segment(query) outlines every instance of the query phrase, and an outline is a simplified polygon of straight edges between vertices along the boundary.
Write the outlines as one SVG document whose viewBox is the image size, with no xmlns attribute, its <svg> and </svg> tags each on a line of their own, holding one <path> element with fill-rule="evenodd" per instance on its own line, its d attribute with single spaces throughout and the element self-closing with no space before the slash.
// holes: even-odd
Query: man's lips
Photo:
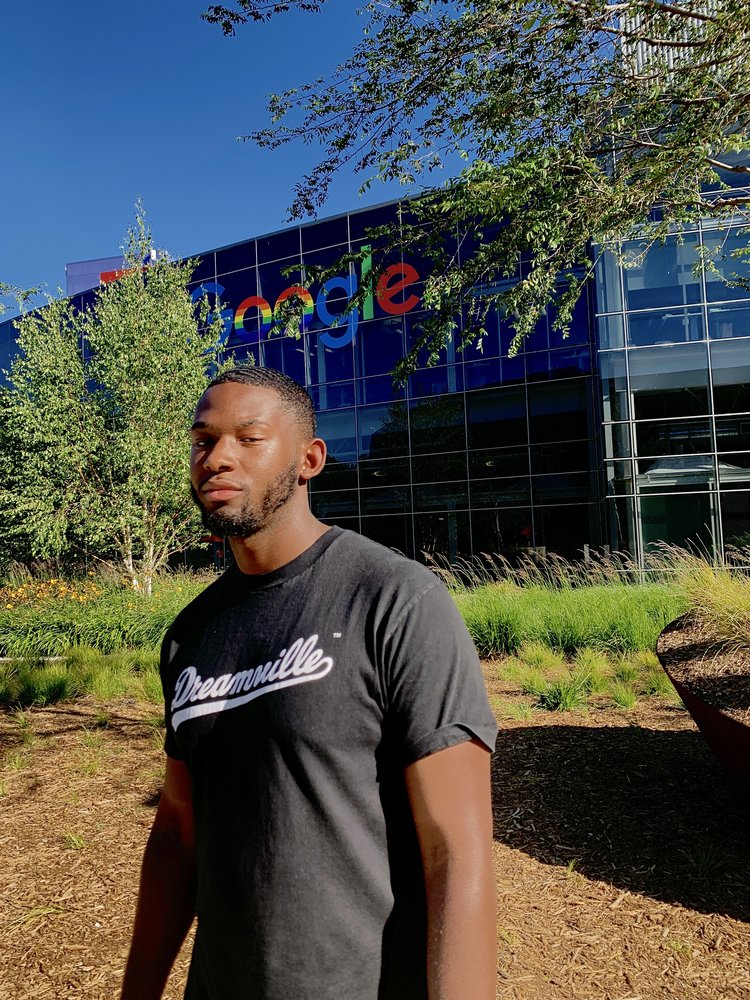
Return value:
<svg viewBox="0 0 750 1000">
<path fill-rule="evenodd" d="M 201 494 L 209 500 L 226 500 L 231 499 L 241 492 L 241 489 L 233 484 L 229 484 L 217 482 L 210 482 L 201 487 Z"/>
</svg>

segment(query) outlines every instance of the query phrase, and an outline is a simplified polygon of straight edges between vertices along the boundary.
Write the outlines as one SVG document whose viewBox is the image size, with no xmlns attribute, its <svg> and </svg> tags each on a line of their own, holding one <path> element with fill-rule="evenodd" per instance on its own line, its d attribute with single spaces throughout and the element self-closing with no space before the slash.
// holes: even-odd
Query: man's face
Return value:
<svg viewBox="0 0 750 1000">
<path fill-rule="evenodd" d="M 272 524 L 301 488 L 300 470 L 304 443 L 301 428 L 275 391 L 268 388 L 229 382 L 210 388 L 199 401 L 191 431 L 191 486 L 193 497 L 202 509 L 204 525 L 214 533 L 229 536 L 247 537 L 255 534 Z"/>
</svg>

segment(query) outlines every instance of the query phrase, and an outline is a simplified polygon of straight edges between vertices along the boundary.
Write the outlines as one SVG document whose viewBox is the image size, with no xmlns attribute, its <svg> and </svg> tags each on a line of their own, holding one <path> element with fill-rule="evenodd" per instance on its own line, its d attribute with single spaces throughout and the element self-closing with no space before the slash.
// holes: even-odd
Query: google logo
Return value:
<svg viewBox="0 0 750 1000">
<path fill-rule="evenodd" d="M 325 326 L 334 326 L 359 288 L 356 272 L 348 276 L 336 276 L 323 283 L 314 299 L 310 291 L 300 284 L 291 285 L 280 293 L 272 310 L 269 302 L 261 296 L 255 295 L 243 299 L 235 310 L 224 308 L 219 313 L 222 323 L 222 340 L 226 341 L 233 328 L 240 339 L 248 335 L 254 336 L 255 330 L 247 330 L 247 320 L 260 318 L 260 337 L 267 337 L 277 321 L 280 304 L 295 295 L 302 303 L 301 333 L 308 329 L 312 318 L 315 313 Z M 419 272 L 409 262 L 389 265 L 382 273 L 374 289 L 368 292 L 362 303 L 362 320 L 373 320 L 375 301 L 383 312 L 389 315 L 402 315 L 414 309 L 421 299 L 415 292 L 407 293 L 408 288 L 420 280 Z M 342 348 L 352 342 L 360 319 L 360 308 L 353 308 L 346 318 L 346 323 L 320 335 L 320 341 L 329 348 Z M 220 301 L 225 287 L 217 282 L 205 282 L 192 292 L 192 301 L 196 302 L 205 294 L 214 296 Z M 332 313 L 328 306 L 329 296 L 336 290 L 343 291 L 347 299 L 339 313 Z M 372 259 L 369 253 L 361 261 L 360 280 L 371 271 Z"/>
</svg>

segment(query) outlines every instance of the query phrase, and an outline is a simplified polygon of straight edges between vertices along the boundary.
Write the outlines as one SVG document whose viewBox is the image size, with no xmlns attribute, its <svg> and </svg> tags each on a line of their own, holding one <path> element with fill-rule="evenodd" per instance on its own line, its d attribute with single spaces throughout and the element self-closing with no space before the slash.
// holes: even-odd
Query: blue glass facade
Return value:
<svg viewBox="0 0 750 1000">
<path fill-rule="evenodd" d="M 257 363 L 282 370 L 309 388 L 331 457 L 311 491 L 312 507 L 322 520 L 348 526 L 411 555 L 438 554 L 452 558 L 498 552 L 510 557 L 533 548 L 576 556 L 587 546 L 607 545 L 639 554 L 658 540 L 698 542 L 718 549 L 740 542 L 750 529 L 750 393 L 750 300 L 746 291 L 694 270 L 698 247 L 732 249 L 748 242 L 739 230 L 696 229 L 642 254 L 636 243 L 626 248 L 633 265 L 622 269 L 611 254 L 602 255 L 595 280 L 580 299 L 567 340 L 552 330 L 553 315 L 540 322 L 517 357 L 507 358 L 512 333 L 499 315 L 491 315 L 482 348 L 445 349 L 436 368 L 420 367 L 403 387 L 394 387 L 389 371 L 421 334 L 425 261 L 394 256 L 372 297 L 336 324 L 368 265 L 367 259 L 320 286 L 306 279 L 306 265 L 332 265 L 344 252 L 368 245 L 367 229 L 394 217 L 394 204 L 305 225 L 205 253 L 190 288 L 196 298 L 205 293 L 221 310 L 226 348 L 239 360 L 252 355 Z M 306 307 L 299 339 L 280 337 L 273 327 L 274 310 L 294 286 Z M 13 344 L 12 327 L 0 324 L 0 363 L 6 368 Z M 750 271 L 741 261 L 715 261 L 719 270 Z"/>
</svg>

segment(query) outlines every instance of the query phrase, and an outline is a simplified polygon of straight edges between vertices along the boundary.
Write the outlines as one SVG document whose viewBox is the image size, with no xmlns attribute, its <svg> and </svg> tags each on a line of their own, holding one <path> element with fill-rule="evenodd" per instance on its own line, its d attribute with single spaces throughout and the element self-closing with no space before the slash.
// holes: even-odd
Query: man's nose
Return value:
<svg viewBox="0 0 750 1000">
<path fill-rule="evenodd" d="M 232 445 L 232 442 L 223 437 L 216 440 L 212 446 L 205 454 L 203 460 L 203 464 L 205 468 L 211 471 L 218 471 L 222 469 L 233 468 L 236 464 L 235 450 Z"/>
</svg>

